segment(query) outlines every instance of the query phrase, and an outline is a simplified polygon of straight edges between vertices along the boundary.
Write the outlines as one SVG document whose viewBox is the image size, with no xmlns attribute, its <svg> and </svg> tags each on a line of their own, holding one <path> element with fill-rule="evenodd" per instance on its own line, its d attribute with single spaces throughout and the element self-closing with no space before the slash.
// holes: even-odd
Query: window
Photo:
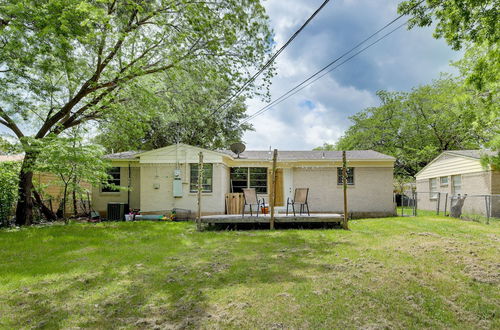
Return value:
<svg viewBox="0 0 500 330">
<path fill-rule="evenodd" d="M 203 166 L 204 172 L 203 170 L 202 185 L 202 192 L 208 193 L 212 192 L 213 186 L 212 188 L 213 170 L 213 164 L 204 164 Z M 198 164 L 190 164 L 190 192 L 198 192 Z"/>
<path fill-rule="evenodd" d="M 437 185 L 437 180 L 436 178 L 433 178 L 429 179 L 429 185 L 430 195 L 430 199 L 436 199 L 438 198 Z"/>
<path fill-rule="evenodd" d="M 461 193 L 461 185 L 462 187 L 461 176 L 459 175 L 455 175 L 451 177 L 452 183 L 452 193 L 453 195 L 457 195 Z"/>
<path fill-rule="evenodd" d="M 448 186 L 448 177 L 446 176 L 444 177 L 440 177 L 440 185 L 443 186 Z"/>
<path fill-rule="evenodd" d="M 234 167 L 230 169 L 230 173 L 232 192 L 242 192 L 244 188 L 255 188 L 257 193 L 262 194 L 267 194 L 267 186 L 268 180 L 266 167 Z"/>
<path fill-rule="evenodd" d="M 259 168 L 249 168 L 249 187 L 251 188 L 255 188 L 257 193 L 259 193 L 263 194 L 267 193 L 267 168 L 261 168 L 263 167 Z"/>
<path fill-rule="evenodd" d="M 120 167 L 112 167 L 108 172 L 109 177 L 108 180 L 108 185 L 120 186 Z M 120 191 L 117 188 L 103 185 L 101 189 L 102 192 L 116 192 Z"/>
<path fill-rule="evenodd" d="M 354 185 L 354 168 L 347 168 L 347 185 Z M 339 185 L 343 185 L 342 170 L 343 169 L 339 167 L 338 169 L 337 167 L 337 184 Z"/>
</svg>

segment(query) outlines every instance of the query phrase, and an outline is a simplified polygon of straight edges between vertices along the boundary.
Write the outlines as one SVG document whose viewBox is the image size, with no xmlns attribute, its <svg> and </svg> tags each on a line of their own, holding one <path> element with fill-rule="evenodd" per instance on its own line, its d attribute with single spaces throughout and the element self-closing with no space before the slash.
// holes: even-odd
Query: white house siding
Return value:
<svg viewBox="0 0 500 330">
<path fill-rule="evenodd" d="M 136 209 L 140 208 L 140 185 L 141 181 L 140 174 L 140 169 L 137 163 L 132 163 L 130 166 L 130 176 L 131 180 L 130 185 L 130 193 L 126 190 L 121 190 L 117 192 L 102 192 L 100 185 L 92 187 L 92 205 L 93 209 L 99 212 L 103 217 L 107 217 L 107 204 L 111 202 L 115 202 L 128 203 L 130 194 L 130 203 L 129 207 Z M 113 163 L 113 167 L 120 167 L 120 185 L 124 187 L 128 187 L 129 170 L 129 166 L 127 162 L 121 162 L 117 163 Z"/>
<path fill-rule="evenodd" d="M 393 178 L 393 167 L 355 167 L 354 172 L 354 185 L 348 187 L 348 208 L 353 217 L 378 216 L 388 216 L 394 214 L 394 206 L 392 196 L 393 188 L 392 184 Z M 343 193 L 342 186 L 337 184 L 337 168 L 305 168 L 294 168 L 293 173 L 293 182 L 294 188 L 309 188 L 309 202 L 311 210 L 318 212 L 326 212 L 343 213 Z"/>
<path fill-rule="evenodd" d="M 441 212 L 444 211 L 447 193 L 448 197 L 446 208 L 449 213 L 451 200 L 450 199 L 454 193 L 452 190 L 452 176 L 456 175 L 460 175 L 462 180 L 461 195 L 466 194 L 470 196 L 466 198 L 462 212 L 465 214 L 486 214 L 486 207 L 484 197 L 475 197 L 472 195 L 487 195 L 496 193 L 497 185 L 500 190 L 500 183 L 498 183 L 500 178 L 499 172 L 485 170 L 482 166 L 479 159 L 475 159 L 447 154 L 443 154 L 437 158 L 416 175 L 417 201 L 418 209 L 427 210 L 437 210 L 438 204 Z M 437 178 L 437 192 L 441 193 L 440 198 L 432 199 L 430 193 L 430 179 Z M 500 198 L 492 198 L 492 216 L 500 216 Z M 440 177 L 448 177 L 448 185 L 442 186 L 440 183 Z"/>
<path fill-rule="evenodd" d="M 475 159 L 444 154 L 437 158 L 416 175 L 416 180 L 421 180 L 443 176 L 449 176 L 457 174 L 464 174 L 480 172 L 484 171 L 484 170 L 478 159 Z"/>
<path fill-rule="evenodd" d="M 197 193 L 191 193 L 189 188 L 190 176 L 190 163 L 180 163 L 183 192 L 182 197 L 173 197 L 173 181 L 176 164 L 151 164 L 141 163 L 141 210 L 145 212 L 160 212 L 169 211 L 175 208 L 191 210 L 193 216 L 197 210 Z M 228 190 L 229 185 L 227 181 L 227 167 L 221 163 L 215 163 L 213 166 L 213 181 L 212 185 L 213 191 L 210 193 L 202 193 L 202 206 L 203 214 L 222 214 L 225 210 L 225 202 L 224 197 Z"/>
</svg>

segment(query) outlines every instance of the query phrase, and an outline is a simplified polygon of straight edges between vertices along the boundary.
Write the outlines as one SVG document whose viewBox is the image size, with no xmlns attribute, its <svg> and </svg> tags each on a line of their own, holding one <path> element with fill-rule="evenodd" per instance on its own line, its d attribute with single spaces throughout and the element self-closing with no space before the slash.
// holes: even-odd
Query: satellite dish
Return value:
<svg viewBox="0 0 500 330">
<path fill-rule="evenodd" d="M 239 156 L 246 148 L 246 146 L 242 143 L 238 142 L 230 145 L 230 150 L 237 155 L 237 158 L 239 158 Z"/>
</svg>

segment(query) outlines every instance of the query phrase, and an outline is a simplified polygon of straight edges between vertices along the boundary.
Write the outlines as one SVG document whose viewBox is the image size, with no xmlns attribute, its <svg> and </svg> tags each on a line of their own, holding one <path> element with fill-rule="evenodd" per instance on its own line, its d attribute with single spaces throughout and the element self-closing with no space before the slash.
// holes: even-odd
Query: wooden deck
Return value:
<svg viewBox="0 0 500 330">
<path fill-rule="evenodd" d="M 275 223 L 337 223 L 341 222 L 343 218 L 343 214 L 327 213 L 318 213 L 309 215 L 305 214 L 300 215 L 297 213 L 295 217 L 292 213 L 287 216 L 286 214 L 275 214 Z M 233 214 L 234 215 L 219 215 L 201 216 L 201 223 L 217 224 L 219 223 L 228 224 L 251 223 L 270 223 L 270 214 L 265 215 L 261 214 L 257 217 L 254 213 L 253 217 L 246 213 L 245 216 Z"/>
</svg>

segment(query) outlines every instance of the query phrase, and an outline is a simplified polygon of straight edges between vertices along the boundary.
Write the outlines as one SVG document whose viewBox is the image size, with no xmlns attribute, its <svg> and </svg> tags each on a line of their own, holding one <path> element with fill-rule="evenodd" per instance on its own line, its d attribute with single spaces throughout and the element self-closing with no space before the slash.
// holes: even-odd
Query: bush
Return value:
<svg viewBox="0 0 500 330">
<path fill-rule="evenodd" d="M 20 164 L 16 162 L 4 162 L 0 164 L 0 227 L 8 225 L 10 218 L 12 214 L 13 208 L 17 198 L 17 192 L 18 182 L 19 176 Z"/>
</svg>

